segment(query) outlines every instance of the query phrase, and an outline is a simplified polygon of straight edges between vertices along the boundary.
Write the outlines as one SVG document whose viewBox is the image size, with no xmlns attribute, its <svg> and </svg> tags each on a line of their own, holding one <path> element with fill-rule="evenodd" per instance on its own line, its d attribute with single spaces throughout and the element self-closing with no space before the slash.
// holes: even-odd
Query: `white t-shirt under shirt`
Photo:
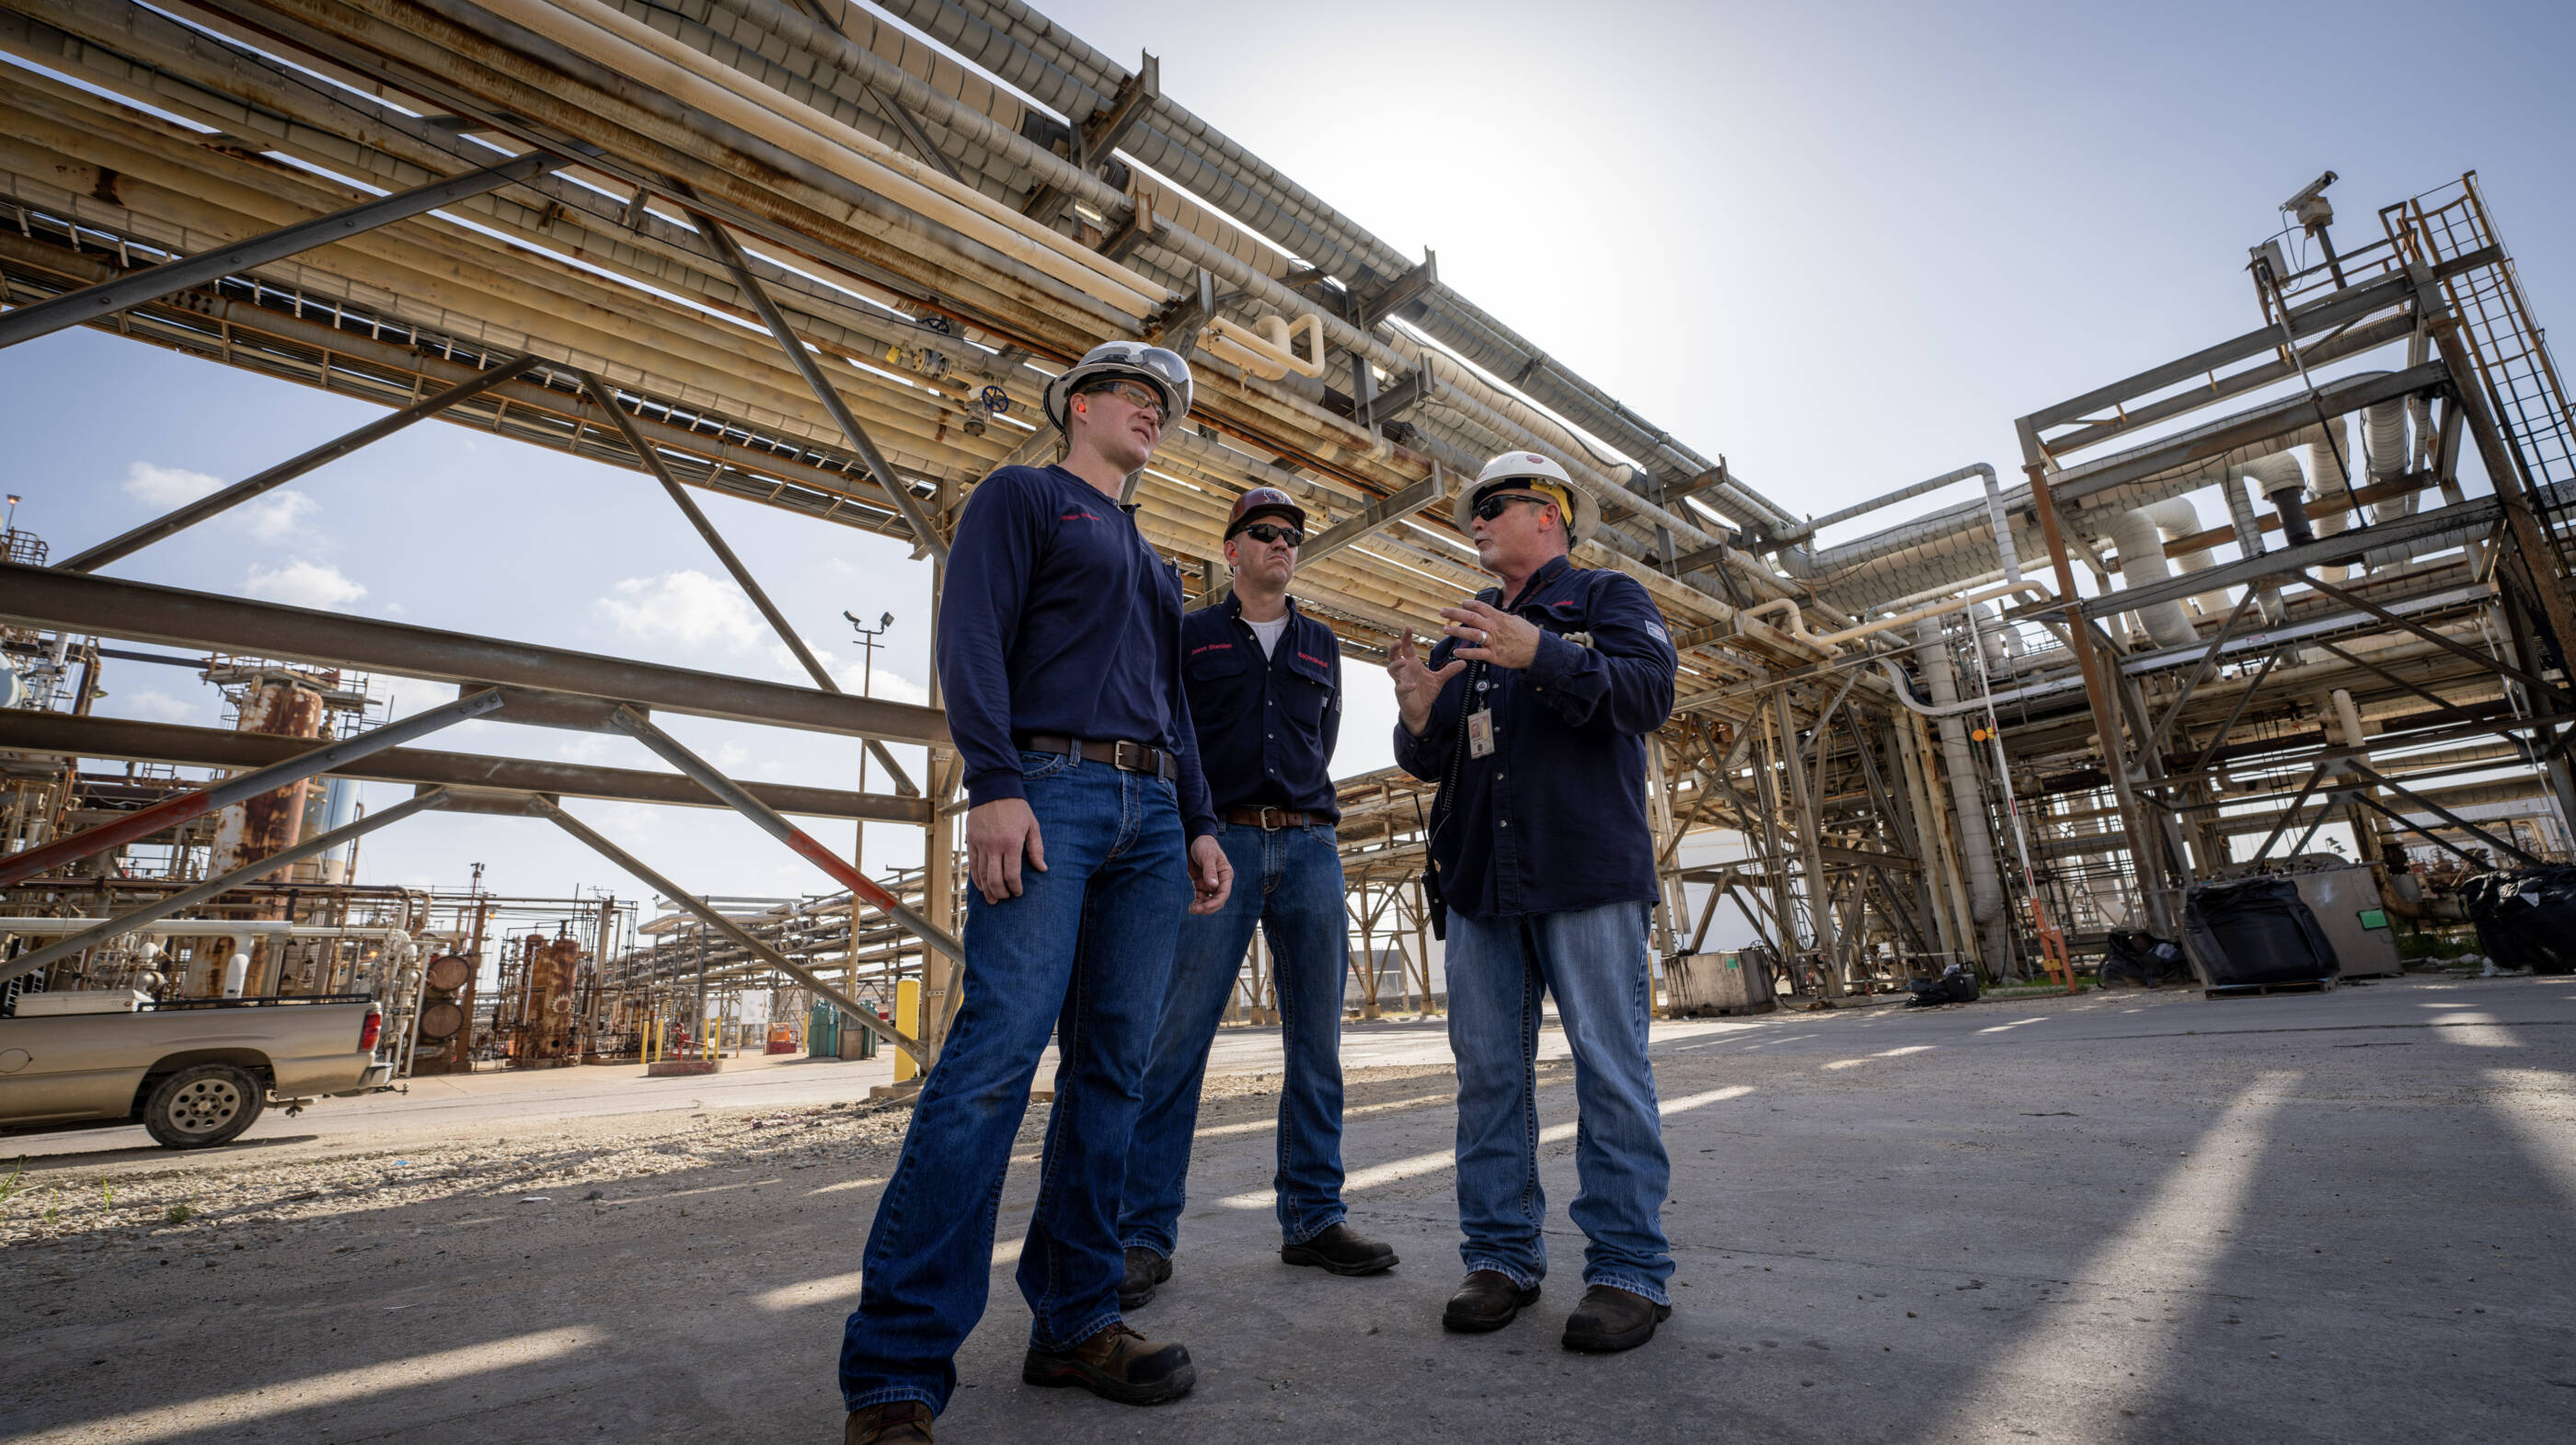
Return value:
<svg viewBox="0 0 2576 1445">
<path fill-rule="evenodd" d="M 1274 655 L 1276 645 L 1284 633 L 1289 621 L 1289 616 L 1283 613 L 1281 617 L 1267 622 L 1245 619 L 1246 623 L 1254 631 L 1267 660 Z"/>
</svg>

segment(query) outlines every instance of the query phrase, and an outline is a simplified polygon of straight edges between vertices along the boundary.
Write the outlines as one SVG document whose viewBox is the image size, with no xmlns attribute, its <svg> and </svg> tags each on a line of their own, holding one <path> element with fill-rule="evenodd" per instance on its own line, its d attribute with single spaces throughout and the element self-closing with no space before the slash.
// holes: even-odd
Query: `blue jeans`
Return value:
<svg viewBox="0 0 2576 1445">
<path fill-rule="evenodd" d="M 1536 915 L 1479 919 L 1451 913 L 1445 958 L 1450 1005 L 1449 1034 L 1458 1072 L 1457 1189 L 1465 1268 L 1497 1271 L 1528 1288 L 1546 1273 L 1545 1200 L 1536 1159 L 1540 1129 L 1535 1102 L 1535 1059 L 1543 995 L 1553 995 L 1576 1064 L 1578 1193 L 1568 1213 L 1587 1238 L 1584 1282 L 1619 1287 L 1665 1305 L 1673 1266 L 1659 1216 L 1670 1174 L 1647 1047 L 1651 1002 L 1648 945 L 1649 903 L 1628 902 Z"/>
<path fill-rule="evenodd" d="M 1220 824 L 1218 837 L 1234 870 L 1233 892 L 1221 913 L 1184 920 L 1127 1167 L 1119 1232 L 1124 1244 L 1173 1255 L 1207 1058 L 1256 925 L 1269 941 L 1284 1036 L 1285 1074 L 1277 1131 L 1276 1209 L 1285 1242 L 1298 1245 L 1343 1219 L 1341 1162 L 1342 1086 L 1337 1044 L 1348 968 L 1344 881 L 1331 825 L 1269 831 L 1252 826 Z"/>
<path fill-rule="evenodd" d="M 1040 828 L 1048 871 L 1023 868 L 1024 894 L 995 905 L 969 893 L 963 1008 L 920 1094 L 897 1167 L 880 1201 L 864 1255 L 861 1301 L 847 1323 L 839 1376 L 848 1409 L 909 1398 L 942 1410 L 956 1384 L 953 1355 L 985 1310 L 1001 1190 L 1037 1065 L 1053 1031 L 1060 1056 L 1036 1202 L 1016 1276 L 1033 1313 L 1032 1346 L 1063 1350 L 1119 1319 L 1117 1290 L 1124 1268 L 1115 1215 L 1146 1062 L 1169 976 L 1174 938 L 1192 895 L 1173 785 L 1154 776 L 1054 754 L 1022 753 L 1023 786 Z"/>
</svg>

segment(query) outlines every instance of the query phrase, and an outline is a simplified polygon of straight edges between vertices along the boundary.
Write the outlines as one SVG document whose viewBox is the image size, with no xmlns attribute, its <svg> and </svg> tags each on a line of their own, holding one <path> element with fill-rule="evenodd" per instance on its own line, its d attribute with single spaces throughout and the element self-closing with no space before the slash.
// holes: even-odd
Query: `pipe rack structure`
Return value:
<svg viewBox="0 0 2576 1445">
<path fill-rule="evenodd" d="M 1525 447 L 1559 457 L 1605 519 L 1576 560 L 1636 576 L 1663 609 L 1684 664 L 1650 784 L 1666 878 L 1661 950 L 1695 951 L 1730 905 L 1791 988 L 1830 998 L 1959 961 L 2010 977 L 2124 926 L 2170 930 L 2189 882 L 2246 866 L 2233 847 L 2284 797 L 2348 824 L 2363 853 L 2402 864 L 2403 836 L 2458 849 L 2478 819 L 2539 819 L 2529 845 L 2563 849 L 2570 812 L 2567 588 L 2576 425 L 2473 177 L 2382 212 L 2382 238 L 2304 269 L 2259 249 L 2254 330 L 2020 419 L 2022 483 L 1978 462 L 1811 521 L 1604 390 L 1179 104 L 1153 56 L 1130 70 L 1010 0 L 0 0 L 0 347 L 73 324 L 386 406 L 388 418 L 50 568 L 33 551 L 0 564 L 0 629 L 31 655 L 102 657 L 101 637 L 368 669 L 495 693 L 499 720 L 650 735 L 656 708 L 862 739 L 892 771 L 887 793 L 640 773 L 387 747 L 340 773 L 446 789 L 437 806 L 526 819 L 573 795 L 738 808 L 802 850 L 786 811 L 920 826 L 932 866 L 896 890 L 859 878 L 829 966 L 810 929 L 727 941 L 723 977 L 852 972 L 865 961 L 924 973 L 928 1048 L 957 996 L 956 764 L 936 709 L 843 697 L 691 497 L 709 491 L 908 543 L 939 577 L 958 508 L 996 465 L 1053 455 L 1037 401 L 1049 376 L 1103 338 L 1139 337 L 1193 351 L 1195 407 L 1138 484 L 1139 526 L 1207 598 L 1223 585 L 1221 527 L 1241 491 L 1275 485 L 1300 498 L 1319 537 L 1295 590 L 1365 660 L 1487 580 L 1433 502 L 1491 453 Z M 432 418 L 646 474 L 817 676 L 814 688 L 721 677 L 86 575 L 411 421 Z M 93 718 L 61 691 L 0 714 L 0 741 L 35 795 L 56 759 L 112 756 L 213 769 L 281 766 L 297 750 L 277 739 Z M 1355 934 L 1413 926 L 1423 788 L 1376 774 L 1343 785 Z M 1983 494 L 1840 543 L 1817 534 L 1972 479 Z M 74 810 L 61 788 L 11 810 L 12 845 L 48 844 Z M 1406 960 L 1406 993 L 1434 994 L 1426 944 Z M 894 765 L 889 744 L 927 751 L 919 779 Z M 42 876 L 4 900 L 42 907 Z"/>
</svg>

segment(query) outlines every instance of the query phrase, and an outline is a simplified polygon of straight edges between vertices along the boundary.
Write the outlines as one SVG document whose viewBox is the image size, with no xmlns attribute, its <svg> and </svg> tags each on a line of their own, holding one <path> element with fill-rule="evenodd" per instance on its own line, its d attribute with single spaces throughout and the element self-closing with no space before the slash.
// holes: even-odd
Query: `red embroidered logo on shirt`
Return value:
<svg viewBox="0 0 2576 1445">
<path fill-rule="evenodd" d="M 1103 520 L 1098 515 L 1079 509 L 1061 515 L 1060 520 L 1085 520 L 1098 521 Z"/>
<path fill-rule="evenodd" d="M 1203 644 L 1190 652 L 1191 657 L 1210 650 L 1230 650 L 1234 645 L 1229 642 Z"/>
<path fill-rule="evenodd" d="M 1329 665 L 1323 660 L 1301 651 L 1296 654 L 1299 659 L 1309 662 L 1320 668 L 1325 668 Z"/>
</svg>

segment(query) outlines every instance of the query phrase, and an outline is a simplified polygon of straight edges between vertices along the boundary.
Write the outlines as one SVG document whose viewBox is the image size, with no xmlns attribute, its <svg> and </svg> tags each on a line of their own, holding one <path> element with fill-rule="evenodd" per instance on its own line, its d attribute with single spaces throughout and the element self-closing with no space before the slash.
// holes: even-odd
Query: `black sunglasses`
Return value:
<svg viewBox="0 0 2576 1445">
<path fill-rule="evenodd" d="M 1552 499 L 1522 494 L 1499 494 L 1483 498 L 1473 505 L 1472 514 L 1475 518 L 1490 522 L 1499 518 L 1507 507 L 1514 503 L 1550 504 Z"/>
<path fill-rule="evenodd" d="M 1248 525 L 1242 529 L 1242 535 L 1247 535 L 1259 542 L 1266 544 L 1284 541 L 1290 547 L 1300 547 L 1305 539 L 1301 531 L 1265 522 L 1257 522 Z"/>
</svg>

